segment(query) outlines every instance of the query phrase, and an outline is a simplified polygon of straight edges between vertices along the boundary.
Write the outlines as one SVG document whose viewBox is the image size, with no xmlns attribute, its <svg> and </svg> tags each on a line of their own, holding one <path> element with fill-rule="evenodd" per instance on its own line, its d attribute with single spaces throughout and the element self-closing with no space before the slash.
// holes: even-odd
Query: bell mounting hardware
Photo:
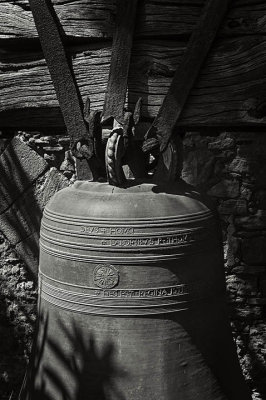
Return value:
<svg viewBox="0 0 266 400">
<path fill-rule="evenodd" d="M 112 184 L 121 185 L 125 180 L 122 163 L 131 164 L 135 177 L 143 177 L 147 172 L 147 156 L 143 153 L 159 154 L 159 160 L 154 176 L 154 182 L 163 177 L 166 180 L 174 180 L 178 174 L 178 164 L 180 142 L 173 135 L 184 106 L 214 39 L 227 10 L 230 0 L 208 0 L 205 5 L 196 28 L 191 37 L 182 60 L 177 69 L 167 94 L 159 110 L 158 114 L 145 136 L 142 148 L 133 144 L 133 128 L 139 120 L 140 116 L 141 98 L 137 103 L 133 114 L 125 110 L 125 105 L 128 75 L 135 23 L 137 0 L 128 1 L 117 0 L 116 26 L 113 38 L 111 64 L 103 111 L 91 112 L 89 98 L 83 108 L 71 66 L 64 49 L 63 39 L 56 15 L 51 4 L 50 0 L 29 0 L 37 28 L 43 51 L 54 85 L 63 116 L 70 138 L 72 152 L 77 159 L 77 179 L 97 179 L 105 174 L 104 169 L 104 163 L 108 161 L 106 169 L 107 180 Z M 104 162 L 103 128 L 106 124 L 113 125 L 109 131 L 109 136 L 115 135 L 106 147 L 106 156 Z"/>
<path fill-rule="evenodd" d="M 112 49 L 112 55 L 109 80 L 101 122 L 99 116 L 100 112 L 90 112 L 90 103 L 88 98 L 84 111 L 75 80 L 70 62 L 66 55 L 61 31 L 59 28 L 58 21 L 50 0 L 30 0 L 30 4 L 36 25 L 45 58 L 50 72 L 60 106 L 70 139 L 72 152 L 77 159 L 77 175 L 79 179 L 88 179 L 92 177 L 91 172 L 94 178 L 98 179 L 98 172 L 101 162 L 99 149 L 101 145 L 101 125 L 112 119 L 121 125 L 126 137 L 127 126 L 129 126 L 129 114 L 124 112 L 124 108 L 127 86 L 127 80 L 131 51 L 137 0 L 127 1 L 117 0 L 117 20 Z"/>
</svg>

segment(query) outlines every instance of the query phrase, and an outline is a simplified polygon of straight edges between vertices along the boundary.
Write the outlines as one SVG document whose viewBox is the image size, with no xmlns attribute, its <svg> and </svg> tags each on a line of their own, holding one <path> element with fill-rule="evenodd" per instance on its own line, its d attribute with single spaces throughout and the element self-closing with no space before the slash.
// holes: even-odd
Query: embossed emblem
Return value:
<svg viewBox="0 0 266 400">
<path fill-rule="evenodd" d="M 114 287 L 118 284 L 119 278 L 119 273 L 117 269 L 112 265 L 108 265 L 100 264 L 94 269 L 93 278 L 94 282 L 98 287 L 103 288 L 109 289 Z"/>
</svg>

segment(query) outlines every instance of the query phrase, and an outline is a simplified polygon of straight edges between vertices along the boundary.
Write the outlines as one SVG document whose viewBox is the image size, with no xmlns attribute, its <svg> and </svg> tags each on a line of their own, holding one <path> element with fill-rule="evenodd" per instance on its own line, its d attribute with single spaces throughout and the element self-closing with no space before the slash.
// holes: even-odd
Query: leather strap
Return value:
<svg viewBox="0 0 266 400">
<path fill-rule="evenodd" d="M 108 83 L 105 98 L 101 121 L 102 124 L 112 121 L 113 127 L 106 146 L 105 158 L 107 181 L 116 186 L 123 185 L 125 181 L 125 176 L 122 167 L 122 158 L 124 157 L 128 143 L 128 131 L 132 115 L 124 110 L 127 90 L 128 76 L 135 23 L 137 4 L 138 0 L 132 0 L 128 1 L 122 0 L 117 0 L 117 4 L 116 27 L 113 38 L 111 62 Z M 138 101 L 137 110 L 140 103 Z"/>
<path fill-rule="evenodd" d="M 29 0 L 42 48 L 46 61 L 54 86 L 64 120 L 70 138 L 71 148 L 74 155 L 79 158 L 90 159 L 93 153 L 93 146 L 92 139 L 85 121 L 84 120 L 82 102 L 75 81 L 73 72 L 69 61 L 66 55 L 63 43 L 62 35 L 59 29 L 57 18 L 50 0 Z M 83 178 L 86 178 L 86 171 L 84 174 L 84 167 L 86 163 L 83 167 Z M 89 177 L 89 167 L 87 164 L 87 172 Z"/>
<path fill-rule="evenodd" d="M 220 25 L 226 13 L 230 0 L 208 0 L 205 6 L 197 26 L 191 36 L 185 53 L 181 62 L 176 71 L 170 87 L 156 118 L 147 133 L 144 140 L 143 149 L 146 153 L 159 146 L 162 153 L 165 150 L 168 143 L 180 117 L 189 94 L 195 82 L 201 68 L 211 47 Z"/>
<path fill-rule="evenodd" d="M 117 0 L 117 6 L 116 27 L 113 38 L 112 52 L 110 69 L 108 83 L 103 110 L 101 122 L 103 124 L 112 118 L 122 125 L 124 124 L 124 106 L 126 98 L 128 74 L 129 69 L 135 22 L 137 4 L 138 0 Z"/>
</svg>

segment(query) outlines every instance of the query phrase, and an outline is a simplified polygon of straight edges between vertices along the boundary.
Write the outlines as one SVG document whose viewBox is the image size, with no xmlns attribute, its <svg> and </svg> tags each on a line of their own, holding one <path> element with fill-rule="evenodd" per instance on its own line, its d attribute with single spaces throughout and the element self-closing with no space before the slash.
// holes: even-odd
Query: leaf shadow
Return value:
<svg viewBox="0 0 266 400">
<path fill-rule="evenodd" d="M 85 334 L 72 317 L 71 322 L 66 322 L 59 318 L 56 323 L 58 334 L 56 338 L 53 329 L 50 329 L 49 314 L 40 314 L 39 323 L 36 330 L 36 339 L 33 347 L 32 358 L 28 368 L 28 373 L 20 394 L 18 400 L 53 400 L 56 398 L 64 400 L 69 400 L 73 399 L 78 400 L 106 400 L 112 398 L 119 400 L 127 400 L 115 382 L 115 378 L 124 379 L 129 375 L 120 367 L 116 365 L 115 356 L 116 350 L 112 342 L 99 346 L 95 337 L 90 331 Z"/>
</svg>

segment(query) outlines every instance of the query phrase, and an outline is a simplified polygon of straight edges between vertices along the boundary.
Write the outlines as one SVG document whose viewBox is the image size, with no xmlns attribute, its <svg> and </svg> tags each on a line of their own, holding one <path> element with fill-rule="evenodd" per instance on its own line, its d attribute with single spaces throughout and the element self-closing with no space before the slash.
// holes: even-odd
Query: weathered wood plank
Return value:
<svg viewBox="0 0 266 400">
<path fill-rule="evenodd" d="M 205 0 L 140 0 L 139 5 L 137 19 L 136 37 L 143 36 L 147 37 L 156 36 L 160 37 L 172 35 L 189 35 L 195 26 Z M 68 1 L 54 0 L 55 9 L 65 32 L 67 36 L 78 38 L 110 38 L 113 32 L 115 12 L 115 0 L 72 0 Z M 262 0 L 234 0 L 220 31 L 220 35 L 235 35 L 266 34 L 266 3 Z M 27 1 L 17 0 L 0 1 L 0 39 L 29 39 L 36 38 L 37 34 L 31 12 Z"/>
<path fill-rule="evenodd" d="M 187 126 L 214 125 L 230 126 L 235 125 L 266 125 L 266 38 L 259 36 L 251 37 L 229 39 L 221 41 L 214 46 L 195 86 L 192 91 L 179 124 Z M 0 66 L 2 70 L 0 86 L 1 93 L 0 108 L 0 126 L 30 126 L 34 127 L 57 126 L 63 126 L 61 118 L 57 120 L 59 115 L 58 104 L 46 65 L 40 54 L 35 54 L 36 62 L 15 63 L 15 58 L 10 57 L 14 63 Z M 148 118 L 153 118 L 157 113 L 167 91 L 176 68 L 179 64 L 184 51 L 184 43 L 150 41 L 137 42 L 133 49 L 131 67 L 129 77 L 129 90 L 128 101 L 130 109 L 140 96 L 143 98 L 142 116 Z M 102 109 L 108 76 L 110 59 L 110 47 L 104 47 L 85 51 L 74 54 L 73 65 L 79 88 L 83 98 L 90 94 L 92 109 Z M 8 57 L 6 53 L 6 62 Z"/>
<path fill-rule="evenodd" d="M 191 90 L 195 84 L 196 80 L 212 46 L 220 26 L 228 9 L 229 0 L 209 0 L 203 10 L 196 27 L 189 39 L 187 48 L 175 73 L 167 94 L 165 97 L 157 115 L 149 131 L 145 137 L 143 148 L 145 152 L 159 146 L 161 152 L 165 151 L 174 130 L 183 111 Z M 166 167 L 164 160 L 163 162 L 164 167 Z M 154 139 L 157 143 L 155 146 Z"/>
<path fill-rule="evenodd" d="M 101 0 L 98 2 L 93 0 L 89 1 L 83 0 L 67 2 L 52 1 L 55 5 L 55 10 L 66 34 L 66 35 L 76 37 L 94 37 L 99 38 L 107 36 L 110 37 L 113 27 L 113 16 L 115 9 L 113 0 Z M 0 2 L 0 11 L 2 16 L 0 24 L 0 38 L 4 39 L 11 38 L 37 38 L 37 33 L 32 14 L 27 1 L 23 2 L 19 1 L 15 3 L 12 1 Z"/>
</svg>

